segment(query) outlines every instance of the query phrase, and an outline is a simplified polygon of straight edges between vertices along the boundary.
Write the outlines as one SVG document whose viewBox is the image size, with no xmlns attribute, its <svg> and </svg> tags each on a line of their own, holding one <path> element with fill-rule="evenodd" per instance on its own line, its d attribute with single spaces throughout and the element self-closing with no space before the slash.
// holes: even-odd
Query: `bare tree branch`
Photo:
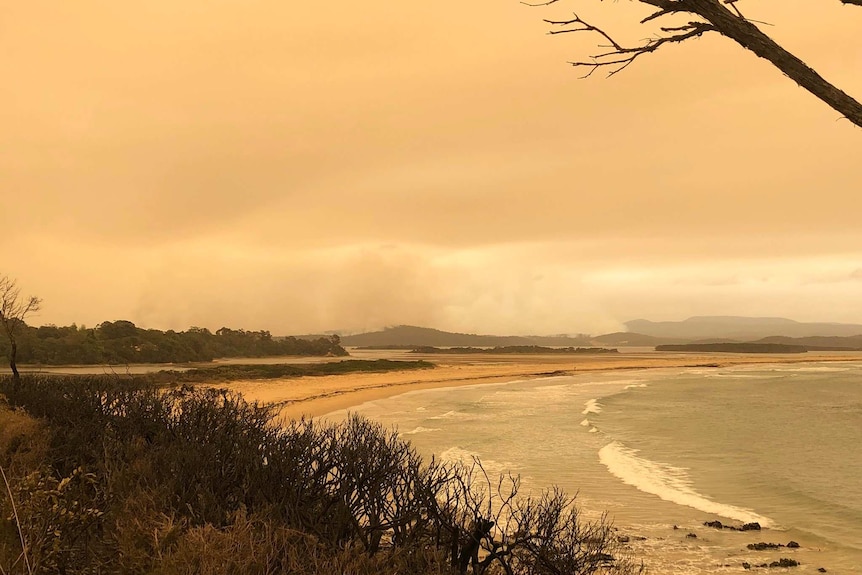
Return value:
<svg viewBox="0 0 862 575">
<path fill-rule="evenodd" d="M 562 29 L 549 31 L 550 34 L 556 34 L 582 32 L 593 32 L 604 38 L 609 44 L 610 51 L 593 55 L 590 62 L 582 61 L 570 62 L 574 67 L 588 67 L 589 71 L 584 77 L 588 77 L 599 68 L 604 67 L 612 68 L 608 75 L 610 77 L 620 72 L 631 64 L 640 56 L 654 52 L 664 45 L 670 43 L 679 43 L 691 38 L 700 36 L 706 32 L 715 31 L 714 27 L 707 23 L 694 21 L 682 26 L 670 27 L 661 27 L 662 32 L 673 34 L 649 39 L 644 45 L 633 47 L 625 47 L 615 40 L 605 31 L 588 23 L 575 14 L 572 19 L 556 21 L 552 20 L 544 20 L 549 24 L 562 27 Z M 670 13 L 668 10 L 663 9 L 648 18 L 652 19 Z"/>
<path fill-rule="evenodd" d="M 17 355 L 17 348 L 16 331 L 19 326 L 23 325 L 26 318 L 29 314 L 37 312 L 41 307 L 41 299 L 36 297 L 22 298 L 20 294 L 20 290 L 15 280 L 5 275 L 0 275 L 0 321 L 10 344 L 9 362 L 16 388 L 21 383 L 16 363 Z"/>
<path fill-rule="evenodd" d="M 730 6 L 732 11 L 740 18 L 745 18 L 739 9 L 736 4 L 737 4 L 738 0 L 724 0 L 724 4 Z"/>
<path fill-rule="evenodd" d="M 584 32 L 597 34 L 610 45 L 598 45 L 610 50 L 590 56 L 590 61 L 574 61 L 571 65 L 590 69 L 584 77 L 590 77 L 597 69 L 606 67 L 610 69 L 608 76 L 613 76 L 632 64 L 640 56 L 656 51 L 663 45 L 681 43 L 709 32 L 717 32 L 760 57 L 765 59 L 791 79 L 856 125 L 862 128 L 862 104 L 832 84 L 758 28 L 755 21 L 745 17 L 737 5 L 740 0 L 637 0 L 643 4 L 654 6 L 657 10 L 640 21 L 643 25 L 671 15 L 687 14 L 696 19 L 682 25 L 660 27 L 661 32 L 668 35 L 650 38 L 641 46 L 627 47 L 618 42 L 605 30 L 583 20 L 575 14 L 573 18 L 564 20 L 544 20 L 554 27 L 549 34 Z M 548 0 L 537 4 L 524 3 L 531 6 L 546 6 L 557 3 L 562 0 Z M 839 0 L 846 5 L 862 6 L 862 0 Z"/>
<path fill-rule="evenodd" d="M 716 0 L 685 0 L 693 11 L 711 23 L 722 35 L 735 41 L 742 46 L 770 62 L 787 76 L 855 124 L 862 127 L 862 104 L 827 81 L 800 59 L 785 49 L 751 22 L 736 16 Z"/>
</svg>

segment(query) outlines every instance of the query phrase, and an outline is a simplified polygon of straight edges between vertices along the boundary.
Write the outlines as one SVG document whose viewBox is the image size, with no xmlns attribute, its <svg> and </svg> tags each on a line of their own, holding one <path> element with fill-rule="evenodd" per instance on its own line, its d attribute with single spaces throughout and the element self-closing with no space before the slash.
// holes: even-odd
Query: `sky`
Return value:
<svg viewBox="0 0 862 575">
<path fill-rule="evenodd" d="M 368 330 L 406 323 L 462 332 L 508 334 L 602 333 L 619 330 L 629 319 L 680 320 L 693 315 L 784 316 L 795 320 L 862 322 L 862 132 L 769 65 L 718 35 L 664 48 L 609 79 L 599 72 L 587 79 L 567 63 L 596 53 L 597 38 L 586 34 L 549 35 L 545 20 L 577 14 L 632 44 L 657 32 L 635 22 L 650 12 L 634 1 L 563 0 L 549 7 L 529 7 L 515 0 L 285 2 L 281 0 L 27 0 L 0 0 L 0 273 L 16 278 L 23 292 L 45 300 L 32 324 L 89 325 L 120 318 L 157 329 L 240 327 L 289 334 Z M 739 3 L 768 33 L 846 92 L 862 99 L 862 9 L 827 0 L 767 0 Z"/>
</svg>

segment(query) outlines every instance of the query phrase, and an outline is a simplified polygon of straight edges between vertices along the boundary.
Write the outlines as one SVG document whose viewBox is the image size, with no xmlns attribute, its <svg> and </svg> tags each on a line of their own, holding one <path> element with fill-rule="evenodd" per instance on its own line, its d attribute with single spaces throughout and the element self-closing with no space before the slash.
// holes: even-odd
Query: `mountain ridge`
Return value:
<svg viewBox="0 0 862 575">
<path fill-rule="evenodd" d="M 348 346 L 406 345 L 443 347 L 458 346 L 488 347 L 526 345 L 555 346 L 560 347 L 588 345 L 592 339 L 588 337 L 552 336 L 503 336 L 447 332 L 431 328 L 403 325 L 384 328 L 378 331 L 341 336 L 341 344 Z"/>
<path fill-rule="evenodd" d="M 805 323 L 783 318 L 728 316 L 695 316 L 679 322 L 656 322 L 641 319 L 625 322 L 630 331 L 615 332 L 593 336 L 584 334 L 572 335 L 495 335 L 449 332 L 433 328 L 407 325 L 390 326 L 380 330 L 363 333 L 340 335 L 341 345 L 355 347 L 400 346 L 467 347 L 535 346 L 561 347 L 602 346 L 651 347 L 668 344 L 761 343 L 777 343 L 823 347 L 862 348 L 862 325 L 820 322 Z M 321 335 L 296 337 L 315 339 Z"/>
<path fill-rule="evenodd" d="M 833 322 L 802 322 L 780 317 L 710 316 L 694 316 L 682 321 L 663 321 L 659 322 L 641 319 L 624 322 L 629 331 L 657 337 L 681 339 L 699 339 L 726 338 L 738 340 L 751 340 L 774 336 L 793 337 L 845 337 L 862 335 L 862 324 L 849 324 Z"/>
</svg>

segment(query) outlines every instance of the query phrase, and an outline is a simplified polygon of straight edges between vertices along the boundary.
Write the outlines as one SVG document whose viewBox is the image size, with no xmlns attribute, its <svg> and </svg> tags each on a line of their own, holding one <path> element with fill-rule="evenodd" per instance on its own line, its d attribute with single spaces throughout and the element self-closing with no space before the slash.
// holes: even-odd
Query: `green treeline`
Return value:
<svg viewBox="0 0 862 575">
<path fill-rule="evenodd" d="M 0 572 L 12 575 L 46 573 L 119 575 L 130 573 L 169 575 L 240 573 L 246 575 L 328 575 L 345 572 L 355 575 L 587 575 L 595 573 L 633 574 L 639 572 L 613 528 L 603 519 L 584 521 L 570 497 L 556 489 L 530 495 L 521 494 L 518 477 L 487 475 L 475 462 L 451 463 L 424 459 L 395 432 L 355 415 L 341 424 L 306 420 L 278 424 L 276 409 L 249 403 L 227 390 L 181 386 L 168 389 L 113 377 L 24 377 L 19 382 L 0 377 L 0 467 L 6 480 L 0 493 Z"/>
<path fill-rule="evenodd" d="M 295 355 L 310 356 L 348 356 L 336 336 L 311 340 L 291 338 L 275 338 L 267 331 L 236 330 L 224 327 L 213 333 L 204 328 L 192 327 L 185 331 L 143 329 L 128 320 L 106 321 L 93 328 L 73 325 L 60 327 L 51 325 L 37 327 L 23 326 L 17 331 L 18 363 L 49 365 L 207 362 L 217 358 Z M 0 354 L 7 357 L 10 345 L 4 338 L 0 343 Z"/>
</svg>

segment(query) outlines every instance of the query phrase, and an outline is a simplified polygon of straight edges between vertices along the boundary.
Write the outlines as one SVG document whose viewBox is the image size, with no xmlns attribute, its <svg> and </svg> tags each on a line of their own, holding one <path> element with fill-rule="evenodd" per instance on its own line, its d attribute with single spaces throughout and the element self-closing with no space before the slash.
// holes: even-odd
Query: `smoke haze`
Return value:
<svg viewBox="0 0 862 575">
<path fill-rule="evenodd" d="M 121 317 L 148 327 L 233 326 L 285 334 L 337 329 L 360 330 L 405 323 L 484 333 L 607 332 L 635 317 L 670 319 L 713 314 L 784 316 L 803 321 L 862 322 L 859 216 L 862 163 L 859 131 L 772 68 L 728 41 L 708 37 L 650 55 L 611 79 L 583 79 L 565 63 L 593 52 L 594 37 L 547 37 L 542 19 L 571 14 L 571 1 L 540 9 L 513 2 L 436 3 L 231 1 L 65 2 L 3 2 L 0 24 L 0 126 L 0 188 L 3 196 L 0 270 L 46 301 L 35 323 L 92 323 Z M 768 31 L 846 92 L 862 97 L 860 13 L 837 3 L 770 0 L 751 7 L 749 17 L 775 24 Z M 637 42 L 645 30 L 628 24 L 642 14 L 637 3 L 597 3 L 578 12 Z"/>
</svg>

